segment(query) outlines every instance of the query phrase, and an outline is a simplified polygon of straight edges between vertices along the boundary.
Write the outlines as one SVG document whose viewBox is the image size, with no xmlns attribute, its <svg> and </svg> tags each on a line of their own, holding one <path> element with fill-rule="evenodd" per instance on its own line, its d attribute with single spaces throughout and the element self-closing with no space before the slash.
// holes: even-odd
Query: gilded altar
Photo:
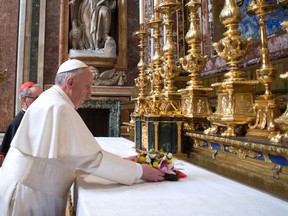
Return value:
<svg viewBox="0 0 288 216">
<path fill-rule="evenodd" d="M 191 162 L 258 188 L 288 200 L 288 160 L 287 123 L 287 110 L 284 102 L 288 97 L 281 97 L 272 91 L 274 82 L 281 73 L 271 61 L 275 59 L 275 52 L 271 53 L 268 44 L 268 33 L 270 29 L 268 21 L 274 11 L 285 10 L 275 2 L 261 0 L 241 1 L 225 0 L 214 5 L 221 8 L 219 12 L 219 23 L 214 25 L 224 25 L 222 36 L 214 32 L 218 37 L 210 47 L 214 49 L 213 54 L 205 51 L 207 44 L 205 18 L 202 12 L 208 9 L 214 1 L 202 1 L 192 0 L 179 2 L 172 0 L 154 1 L 149 5 L 140 0 L 140 29 L 132 35 L 139 41 L 139 52 L 140 60 L 138 64 L 139 75 L 135 80 L 139 93 L 137 97 L 133 98 L 134 106 L 129 127 L 133 131 L 136 148 L 144 150 L 155 149 L 164 149 L 185 158 Z M 258 42 L 255 42 L 255 36 L 249 31 L 244 34 L 243 24 L 252 17 L 257 22 L 254 28 L 259 28 Z M 257 48 L 259 65 L 251 64 L 251 51 Z M 187 16 L 185 33 L 179 22 L 179 17 L 183 14 Z M 175 41 L 174 30 L 179 35 L 182 29 L 184 46 L 180 45 L 181 40 Z M 187 78 L 180 86 L 175 83 L 183 71 Z M 216 75 L 213 71 L 217 61 L 221 66 Z M 148 8 L 152 17 L 142 17 Z M 284 21 L 281 25 L 284 30 L 287 25 Z M 286 79 L 287 73 L 279 77 Z M 285 63 L 280 61 L 280 65 Z"/>
</svg>

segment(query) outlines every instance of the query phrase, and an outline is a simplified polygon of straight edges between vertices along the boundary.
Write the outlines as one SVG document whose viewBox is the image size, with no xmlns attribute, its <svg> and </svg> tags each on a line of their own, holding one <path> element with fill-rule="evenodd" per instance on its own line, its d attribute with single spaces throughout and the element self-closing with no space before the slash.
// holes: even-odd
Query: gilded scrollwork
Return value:
<svg viewBox="0 0 288 216">
<path fill-rule="evenodd" d="M 237 156 L 241 159 L 246 159 L 246 157 L 252 158 L 254 159 L 261 156 L 262 155 L 254 151 L 246 149 L 240 148 L 236 148 L 232 146 L 228 146 L 224 148 L 226 149 L 224 150 L 230 151 L 228 152 L 233 153 L 237 155 L 239 155 Z"/>
<path fill-rule="evenodd" d="M 196 140 L 195 138 L 193 145 L 195 147 L 202 147 L 207 145 L 207 143 L 201 140 Z"/>
<path fill-rule="evenodd" d="M 282 155 L 287 158 L 288 158 L 288 149 L 282 147 L 278 145 L 267 145 L 267 143 L 263 142 L 264 143 L 255 142 L 248 139 L 248 138 L 244 140 L 240 140 L 231 138 L 221 137 L 213 135 L 190 132 L 187 132 L 184 134 L 190 137 L 194 140 L 201 140 L 207 143 L 208 142 L 215 142 L 220 143 L 224 145 L 234 146 L 235 148 L 252 149 L 256 152 L 263 152 L 263 155 L 265 159 L 265 161 L 270 162 L 272 161 L 268 160 L 267 151 L 271 154 Z"/>
</svg>

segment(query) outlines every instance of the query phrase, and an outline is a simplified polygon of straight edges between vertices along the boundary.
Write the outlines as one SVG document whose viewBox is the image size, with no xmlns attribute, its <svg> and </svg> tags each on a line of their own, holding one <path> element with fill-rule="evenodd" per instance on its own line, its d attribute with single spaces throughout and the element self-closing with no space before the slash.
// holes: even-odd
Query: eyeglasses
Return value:
<svg viewBox="0 0 288 216">
<path fill-rule="evenodd" d="M 34 97 L 30 96 L 25 96 L 26 98 L 30 98 L 34 100 L 36 100 L 39 96 Z"/>
</svg>

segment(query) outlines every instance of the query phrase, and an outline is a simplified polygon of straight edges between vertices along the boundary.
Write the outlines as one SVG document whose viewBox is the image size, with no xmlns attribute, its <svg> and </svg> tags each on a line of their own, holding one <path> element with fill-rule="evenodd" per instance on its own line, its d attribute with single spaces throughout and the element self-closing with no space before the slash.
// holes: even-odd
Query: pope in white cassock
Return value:
<svg viewBox="0 0 288 216">
<path fill-rule="evenodd" d="M 17 216 L 30 215 L 45 216 L 64 215 L 67 201 L 67 195 L 72 184 L 79 170 L 113 181 L 124 184 L 130 185 L 140 178 L 146 181 L 162 181 L 164 174 L 148 165 L 141 165 L 104 151 L 100 147 L 91 133 L 81 118 L 76 111 L 81 105 L 91 95 L 91 86 L 93 82 L 93 76 L 87 65 L 78 60 L 68 60 L 59 67 L 55 80 L 55 85 L 41 94 L 37 100 L 31 105 L 27 111 L 11 144 L 11 147 L 0 170 L 0 212 L 1 216 L 12 215 Z"/>
</svg>

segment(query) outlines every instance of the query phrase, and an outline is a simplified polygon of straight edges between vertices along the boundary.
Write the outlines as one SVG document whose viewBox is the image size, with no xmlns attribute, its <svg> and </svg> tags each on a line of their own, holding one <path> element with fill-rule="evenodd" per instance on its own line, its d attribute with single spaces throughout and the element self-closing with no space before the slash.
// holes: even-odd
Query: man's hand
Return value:
<svg viewBox="0 0 288 216">
<path fill-rule="evenodd" d="M 130 156 L 128 157 L 124 157 L 124 159 L 129 160 L 135 162 L 137 162 L 137 156 Z"/>
<path fill-rule="evenodd" d="M 159 170 L 158 170 L 147 164 L 141 164 L 143 171 L 143 173 L 141 179 L 147 181 L 151 181 L 149 182 L 153 181 L 155 182 L 158 181 L 163 181 L 164 179 L 164 173 Z"/>
</svg>

